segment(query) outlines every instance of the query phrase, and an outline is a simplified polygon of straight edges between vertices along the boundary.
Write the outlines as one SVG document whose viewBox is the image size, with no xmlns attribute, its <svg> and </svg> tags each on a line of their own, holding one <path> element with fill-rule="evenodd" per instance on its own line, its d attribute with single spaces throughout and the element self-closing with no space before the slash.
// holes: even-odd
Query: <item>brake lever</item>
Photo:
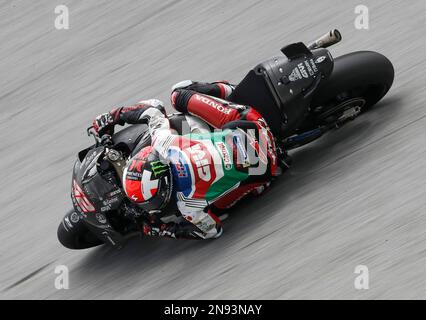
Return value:
<svg viewBox="0 0 426 320">
<path fill-rule="evenodd" d="M 112 146 L 113 144 L 112 138 L 110 135 L 106 134 L 104 134 L 101 138 L 99 135 L 92 125 L 91 127 L 87 128 L 87 132 L 88 136 L 93 136 L 96 142 L 96 146 L 101 146 L 99 145 L 106 146 Z"/>
<path fill-rule="evenodd" d="M 96 146 L 98 146 L 100 145 L 102 141 L 98 134 L 92 125 L 91 127 L 87 128 L 87 134 L 89 137 L 92 136 L 94 137 L 96 144 Z"/>
</svg>

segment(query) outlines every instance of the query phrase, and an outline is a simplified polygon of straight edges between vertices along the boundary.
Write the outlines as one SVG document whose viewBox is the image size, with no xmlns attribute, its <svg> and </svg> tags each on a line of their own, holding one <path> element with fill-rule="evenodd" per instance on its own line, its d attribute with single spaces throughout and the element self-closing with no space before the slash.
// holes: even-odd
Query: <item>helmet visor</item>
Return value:
<svg viewBox="0 0 426 320">
<path fill-rule="evenodd" d="M 148 212 L 160 210 L 164 208 L 170 201 L 172 195 L 173 187 L 173 182 L 171 176 L 171 172 L 169 169 L 169 174 L 163 177 L 159 182 L 158 189 L 156 193 L 152 198 L 147 201 L 140 204 L 140 207 L 144 210 Z"/>
</svg>

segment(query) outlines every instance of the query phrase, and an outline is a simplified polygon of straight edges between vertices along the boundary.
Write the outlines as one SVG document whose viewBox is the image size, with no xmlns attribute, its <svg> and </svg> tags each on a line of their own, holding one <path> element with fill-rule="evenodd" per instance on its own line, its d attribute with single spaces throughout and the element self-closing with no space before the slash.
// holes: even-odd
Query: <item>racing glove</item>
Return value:
<svg viewBox="0 0 426 320">
<path fill-rule="evenodd" d="M 106 134 L 112 135 L 114 132 L 114 126 L 118 124 L 118 125 L 131 124 L 146 123 L 149 117 L 149 112 L 144 116 L 147 111 L 152 108 L 160 111 L 164 115 L 166 114 L 163 102 L 157 99 L 150 99 L 148 100 L 143 100 L 138 102 L 138 104 L 124 107 L 116 108 L 107 113 L 102 114 L 96 117 L 93 121 L 93 127 L 100 137 Z"/>
<path fill-rule="evenodd" d="M 99 136 L 103 136 L 105 134 L 110 134 L 110 136 L 113 132 L 114 124 L 114 119 L 111 113 L 103 113 L 105 114 L 101 114 L 94 119 L 93 122 L 93 127 L 98 134 Z"/>
</svg>

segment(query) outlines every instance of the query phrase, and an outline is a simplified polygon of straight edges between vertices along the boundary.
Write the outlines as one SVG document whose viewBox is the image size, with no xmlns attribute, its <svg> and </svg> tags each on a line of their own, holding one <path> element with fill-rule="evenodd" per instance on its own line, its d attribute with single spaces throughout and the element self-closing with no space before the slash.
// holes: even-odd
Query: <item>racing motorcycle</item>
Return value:
<svg viewBox="0 0 426 320">
<path fill-rule="evenodd" d="M 334 29 L 307 45 L 301 42 L 290 44 L 281 49 L 282 54 L 263 61 L 251 70 L 247 74 L 236 87 L 229 100 L 236 103 L 252 106 L 262 114 L 277 139 L 277 143 L 282 150 L 291 150 L 316 140 L 328 131 L 333 130 L 356 118 L 383 98 L 393 84 L 394 72 L 392 64 L 386 57 L 378 53 L 369 51 L 358 51 L 334 58 L 327 48 L 341 41 L 342 37 L 339 31 Z M 70 249 L 82 249 L 97 246 L 105 243 L 117 247 L 122 247 L 128 238 L 141 233 L 140 226 L 146 213 L 127 199 L 121 185 L 123 170 L 127 160 L 145 146 L 150 145 L 150 137 L 146 125 L 138 124 L 123 129 L 112 136 L 98 137 L 91 127 L 87 132 L 95 138 L 95 144 L 79 152 L 73 171 L 71 193 L 73 208 L 67 212 L 58 228 L 58 238 L 61 244 Z M 212 129 L 207 124 L 192 116 L 176 113 L 169 115 L 171 127 L 179 134 L 191 132 L 201 132 Z M 161 214 L 161 218 L 164 222 L 177 221 L 182 218 L 179 213 L 165 209 Z"/>
</svg>

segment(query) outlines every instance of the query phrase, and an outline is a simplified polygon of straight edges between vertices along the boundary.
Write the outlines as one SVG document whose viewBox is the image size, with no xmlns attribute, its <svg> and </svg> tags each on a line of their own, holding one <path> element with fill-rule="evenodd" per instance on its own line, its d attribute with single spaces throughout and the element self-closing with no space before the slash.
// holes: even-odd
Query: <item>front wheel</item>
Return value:
<svg viewBox="0 0 426 320">
<path fill-rule="evenodd" d="M 301 129 L 305 130 L 315 126 L 332 123 L 337 121 L 343 117 L 353 117 L 366 110 L 382 99 L 389 90 L 392 85 L 394 78 L 394 69 L 392 63 L 384 56 L 378 53 L 370 51 L 360 51 L 341 56 L 335 59 L 334 68 L 330 77 L 321 84 L 314 96 L 311 105 L 311 114 Z"/>
<path fill-rule="evenodd" d="M 101 245 L 103 242 L 96 237 L 84 224 L 79 217 L 79 216 L 74 210 L 70 210 L 65 216 L 59 226 L 58 225 L 57 235 L 59 242 L 65 247 L 71 249 L 85 249 Z"/>
</svg>

